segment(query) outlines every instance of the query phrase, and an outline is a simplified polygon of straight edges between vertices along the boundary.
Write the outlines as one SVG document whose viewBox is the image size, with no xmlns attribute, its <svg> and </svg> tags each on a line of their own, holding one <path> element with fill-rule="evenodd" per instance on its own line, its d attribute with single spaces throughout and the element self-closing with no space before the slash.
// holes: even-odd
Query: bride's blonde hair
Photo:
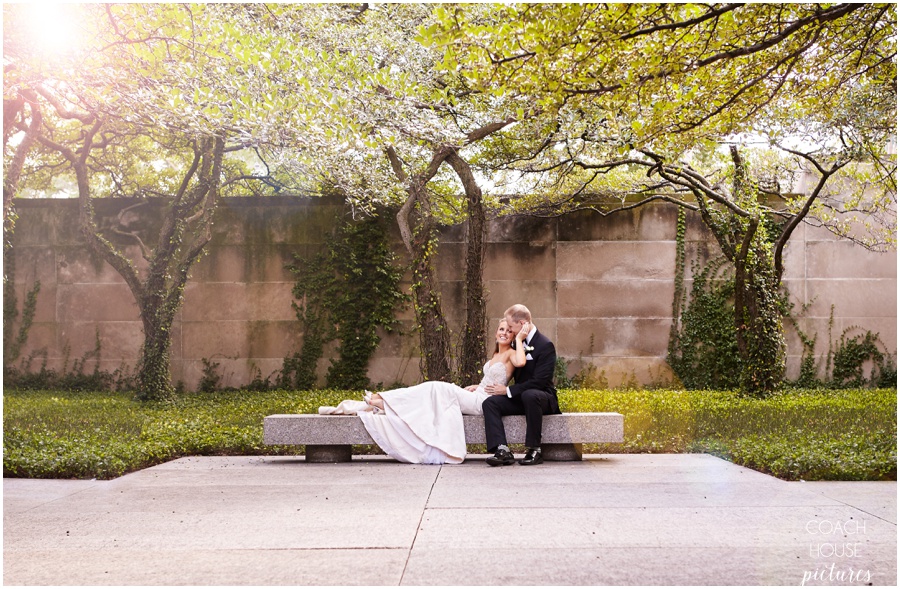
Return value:
<svg viewBox="0 0 900 589">
<path fill-rule="evenodd" d="M 494 354 L 497 354 L 499 351 L 499 342 L 497 342 L 495 337 L 495 347 Z M 507 322 L 505 318 L 502 318 L 498 323 L 498 329 L 500 324 L 505 323 Z"/>
</svg>

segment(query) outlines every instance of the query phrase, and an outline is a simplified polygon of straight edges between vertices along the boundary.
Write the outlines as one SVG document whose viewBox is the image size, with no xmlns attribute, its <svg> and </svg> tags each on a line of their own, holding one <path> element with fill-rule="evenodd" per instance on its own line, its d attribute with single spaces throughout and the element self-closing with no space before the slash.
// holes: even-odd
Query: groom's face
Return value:
<svg viewBox="0 0 900 589">
<path fill-rule="evenodd" d="M 510 333 L 514 336 L 518 334 L 521 330 L 524 323 L 524 321 L 520 321 L 513 319 L 510 315 L 506 315 L 505 319 L 509 327 Z"/>
</svg>

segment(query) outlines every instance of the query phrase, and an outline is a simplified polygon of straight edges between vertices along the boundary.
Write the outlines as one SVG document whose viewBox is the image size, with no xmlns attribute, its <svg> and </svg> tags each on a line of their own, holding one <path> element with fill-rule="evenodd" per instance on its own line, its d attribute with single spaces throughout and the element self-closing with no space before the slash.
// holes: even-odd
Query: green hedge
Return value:
<svg viewBox="0 0 900 589">
<path fill-rule="evenodd" d="M 561 390 L 560 405 L 564 412 L 616 411 L 625 415 L 625 444 L 586 445 L 585 452 L 709 452 L 740 464 L 790 480 L 896 480 L 896 389 L 877 390 L 802 390 L 785 392 L 763 400 L 743 398 L 732 392 L 661 390 L 647 391 Z M 140 403 L 121 393 L 64 393 L 49 391 L 5 391 L 4 396 L 4 476 L 44 478 L 111 478 L 185 455 L 271 455 L 299 453 L 303 448 L 265 446 L 262 442 L 262 417 L 275 413 L 315 413 L 320 405 L 335 405 L 343 399 L 360 397 L 359 393 L 346 391 L 201 393 L 189 395 L 172 404 Z M 378 452 L 377 448 L 357 447 L 356 452 Z"/>
</svg>

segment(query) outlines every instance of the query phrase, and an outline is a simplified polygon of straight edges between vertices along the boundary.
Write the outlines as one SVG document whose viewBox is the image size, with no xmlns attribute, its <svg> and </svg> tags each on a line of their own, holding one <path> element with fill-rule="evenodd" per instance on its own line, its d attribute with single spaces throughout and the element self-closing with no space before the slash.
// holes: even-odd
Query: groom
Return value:
<svg viewBox="0 0 900 589">
<path fill-rule="evenodd" d="M 502 417 L 506 415 L 526 415 L 526 456 L 518 463 L 524 465 L 537 465 L 543 462 L 540 449 L 543 414 L 561 414 L 553 381 L 556 359 L 555 345 L 533 325 L 530 311 L 523 305 L 516 303 L 505 312 L 505 319 L 515 340 L 512 347 L 523 346 L 527 356 L 525 365 L 513 371 L 515 382 L 512 386 L 492 385 L 485 389 L 491 395 L 483 403 L 487 448 L 495 454 L 486 461 L 491 466 L 511 465 L 516 461 L 508 446 Z"/>
</svg>

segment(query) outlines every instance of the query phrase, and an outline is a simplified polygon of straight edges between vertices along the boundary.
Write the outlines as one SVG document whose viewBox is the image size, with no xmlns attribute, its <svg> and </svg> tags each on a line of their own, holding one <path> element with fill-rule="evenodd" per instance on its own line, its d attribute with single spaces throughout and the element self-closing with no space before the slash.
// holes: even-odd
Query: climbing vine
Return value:
<svg viewBox="0 0 900 589">
<path fill-rule="evenodd" d="M 829 350 L 827 355 L 824 380 L 819 378 L 814 351 L 819 334 L 809 335 L 801 329 L 797 318 L 807 311 L 806 305 L 796 314 L 785 293 L 769 287 L 768 265 L 754 258 L 759 252 L 751 251 L 747 261 L 755 266 L 753 278 L 761 282 L 748 284 L 760 306 L 770 311 L 757 314 L 754 320 L 758 322 L 756 329 L 748 329 L 745 337 L 754 337 L 757 330 L 765 335 L 748 347 L 752 354 L 740 354 L 735 326 L 735 280 L 733 272 L 723 257 L 712 260 L 701 269 L 692 266 L 693 286 L 688 298 L 683 281 L 685 251 L 683 212 L 679 212 L 676 236 L 676 269 L 673 317 L 667 360 L 676 375 L 687 389 L 748 389 L 746 380 L 750 374 L 777 378 L 777 371 L 748 368 L 747 363 L 754 362 L 758 364 L 784 357 L 782 337 L 771 337 L 781 333 L 779 321 L 783 319 L 793 324 L 803 347 L 799 377 L 789 385 L 805 387 L 857 388 L 867 386 L 890 388 L 898 385 L 895 356 L 887 352 L 877 333 L 868 332 L 850 337 L 848 333 L 857 327 L 846 328 L 835 345 L 832 338 L 833 306 L 828 331 Z M 762 225 L 761 237 L 777 234 L 778 228 L 767 223 Z M 773 381 L 757 386 L 756 390 L 774 389 L 778 384 Z M 749 324 L 751 317 L 744 317 Z"/>
<path fill-rule="evenodd" d="M 674 291 L 672 307 L 672 313 L 673 321 L 670 331 L 668 346 L 668 359 L 674 370 L 675 365 L 671 362 L 677 362 L 677 358 L 679 343 L 679 334 L 681 314 L 686 302 L 686 293 L 684 289 L 685 254 L 686 214 L 685 209 L 679 207 L 676 224 L 676 249 Z"/>
<path fill-rule="evenodd" d="M 687 389 L 727 389 L 739 386 L 742 368 L 734 326 L 734 276 L 725 267 L 727 260 L 723 257 L 709 263 L 699 271 L 692 265 L 693 284 L 688 298 L 684 279 L 686 255 L 686 210 L 679 208 L 676 226 L 675 294 L 673 300 L 673 322 L 670 332 L 667 360 L 675 374 Z"/>
<path fill-rule="evenodd" d="M 37 297 L 41 287 L 40 281 L 36 281 L 26 295 L 20 312 L 18 305 L 18 299 L 15 287 L 15 277 L 16 267 L 14 250 L 5 226 L 4 231 L 4 264 L 3 287 L 3 358 L 4 368 L 12 365 L 19 357 L 28 337 L 33 322 L 36 309 Z M 21 319 L 16 330 L 16 324 L 21 312 Z"/>
<path fill-rule="evenodd" d="M 349 221 L 339 225 L 325 250 L 308 260 L 296 255 L 289 268 L 297 277 L 293 292 L 298 301 L 294 306 L 304 331 L 301 351 L 286 359 L 277 382 L 278 386 L 302 389 L 314 388 L 316 381 L 316 368 L 328 343 L 338 340 L 337 359 L 332 359 L 326 375 L 326 387 L 342 389 L 362 389 L 370 386 L 367 370 L 371 358 L 380 342 L 379 327 L 389 332 L 398 327 L 395 312 L 407 299 L 399 287 L 402 274 L 395 264 L 395 257 L 389 247 L 386 227 L 377 217 L 359 221 Z"/>
<path fill-rule="evenodd" d="M 706 224 L 712 230 L 724 253 L 701 268 L 692 265 L 693 284 L 689 299 L 684 287 L 685 255 L 685 211 L 679 210 L 676 228 L 675 292 L 673 302 L 673 318 L 668 347 L 668 363 L 687 388 L 739 388 L 750 395 L 765 396 L 780 387 L 785 361 L 785 347 L 781 322 L 787 310 L 786 298 L 781 293 L 772 258 L 772 239 L 780 229 L 764 216 L 744 220 L 717 210 L 700 207 Z M 745 192 L 753 192 L 753 183 L 744 177 L 738 187 Z"/>
<path fill-rule="evenodd" d="M 731 389 L 739 386 L 742 370 L 742 363 L 738 350 L 734 324 L 734 279 L 725 268 L 726 260 L 720 257 L 693 274 L 693 284 L 687 306 L 673 324 L 670 339 L 668 362 L 685 387 L 689 389 Z"/>
<path fill-rule="evenodd" d="M 848 338 L 848 332 L 858 327 L 852 326 L 843 331 L 832 358 L 833 365 L 831 381 L 832 386 L 843 388 L 857 388 L 867 386 L 886 387 L 897 387 L 897 374 L 896 365 L 891 355 L 880 350 L 884 345 L 880 340 L 879 335 L 870 331 Z M 871 366 L 871 371 L 867 379 L 864 369 L 868 362 Z"/>
<path fill-rule="evenodd" d="M 33 322 L 37 301 L 37 296 L 41 287 L 40 281 L 36 281 L 32 287 L 26 294 L 21 311 L 21 320 L 16 330 L 15 323 L 20 313 L 14 287 L 11 283 L 4 283 L 4 296 L 3 315 L 4 329 L 3 352 L 4 365 L 10 365 L 19 358 L 26 342 Z"/>
<path fill-rule="evenodd" d="M 695 369 L 719 382 L 722 373 L 714 370 L 718 364 L 731 359 L 731 337 L 735 339 L 740 391 L 751 396 L 764 397 L 775 391 L 782 383 L 785 365 L 785 343 L 782 324 L 784 309 L 780 279 L 781 257 L 772 240 L 780 232 L 760 202 L 762 194 L 755 179 L 751 177 L 737 149 L 732 146 L 733 178 L 732 200 L 740 206 L 730 209 L 717 207 L 701 189 L 693 189 L 702 222 L 713 234 L 728 265 L 716 287 L 706 291 L 697 289 L 706 286 L 709 276 L 706 269 L 696 276 L 690 305 L 679 318 L 679 302 L 684 295 L 683 288 L 677 289 L 673 309 L 674 319 L 669 354 L 674 369 L 693 381 L 698 375 Z M 711 305 L 718 299 L 730 313 L 731 325 L 726 328 L 724 323 L 702 324 L 707 315 L 724 319 L 720 312 L 721 306 Z M 677 265 L 684 252 L 684 234 L 682 229 L 679 236 Z M 717 271 L 724 262 L 711 262 Z M 725 341 L 717 342 L 716 337 L 724 337 Z M 705 309 L 706 314 L 696 314 Z"/>
<path fill-rule="evenodd" d="M 800 372 L 797 380 L 792 383 L 795 386 L 807 388 L 815 388 L 821 384 L 817 376 L 817 367 L 815 361 L 815 348 L 818 337 L 818 334 L 809 335 L 801 329 L 797 317 L 793 312 L 792 304 L 790 305 L 786 318 L 794 327 L 794 330 L 801 342 L 802 348 Z M 833 307 L 832 309 L 832 315 L 829 325 L 829 334 L 833 321 Z M 800 314 L 805 313 L 808 305 L 804 305 Z"/>
</svg>

